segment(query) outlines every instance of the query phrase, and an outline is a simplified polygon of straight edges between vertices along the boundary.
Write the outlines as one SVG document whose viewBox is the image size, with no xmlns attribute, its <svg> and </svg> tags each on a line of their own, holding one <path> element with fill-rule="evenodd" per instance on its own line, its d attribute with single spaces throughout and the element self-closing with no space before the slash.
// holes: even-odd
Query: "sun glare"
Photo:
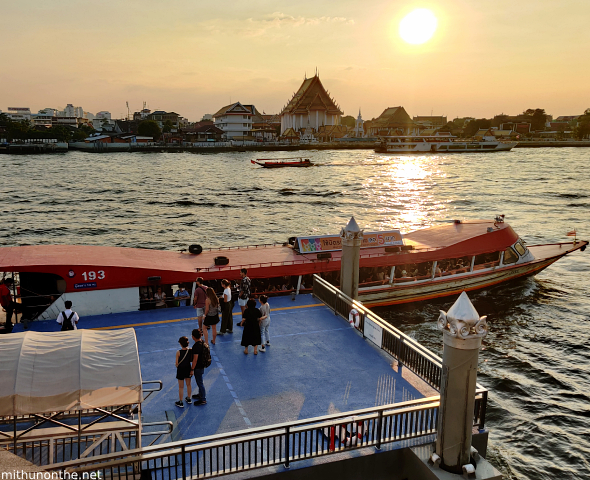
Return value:
<svg viewBox="0 0 590 480">
<path fill-rule="evenodd" d="M 412 11 L 402 19 L 399 25 L 399 33 L 401 38 L 407 43 L 417 45 L 422 44 L 430 40 L 436 31 L 438 22 L 436 17 L 431 10 L 422 8 Z"/>
</svg>

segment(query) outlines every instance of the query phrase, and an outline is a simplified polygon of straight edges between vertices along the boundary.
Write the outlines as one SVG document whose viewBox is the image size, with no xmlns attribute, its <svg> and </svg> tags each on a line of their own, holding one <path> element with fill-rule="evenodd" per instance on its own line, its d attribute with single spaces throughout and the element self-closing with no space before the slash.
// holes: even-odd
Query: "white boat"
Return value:
<svg viewBox="0 0 590 480">
<path fill-rule="evenodd" d="M 380 143 L 375 149 L 376 153 L 455 153 L 478 152 L 487 152 L 510 151 L 518 142 L 502 142 L 485 138 L 481 141 L 470 141 L 456 140 L 456 137 L 448 135 L 414 136 L 403 135 L 399 136 L 382 136 Z"/>
</svg>

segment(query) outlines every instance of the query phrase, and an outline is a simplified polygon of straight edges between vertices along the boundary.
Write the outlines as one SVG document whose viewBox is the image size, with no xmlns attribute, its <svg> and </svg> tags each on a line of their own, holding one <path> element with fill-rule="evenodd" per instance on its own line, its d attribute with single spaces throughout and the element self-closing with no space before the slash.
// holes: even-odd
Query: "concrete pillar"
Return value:
<svg viewBox="0 0 590 480">
<path fill-rule="evenodd" d="M 443 331 L 444 346 L 442 364 L 442 375 L 440 399 L 440 409 L 438 419 L 438 433 L 436 443 L 436 453 L 441 459 L 440 467 L 450 472 L 461 474 L 463 471 L 462 467 L 470 463 L 470 453 L 471 447 L 478 360 L 478 355 L 482 340 L 487 333 L 487 324 L 485 315 L 481 319 L 464 291 L 447 313 L 441 311 L 438 321 L 438 328 Z"/>
<path fill-rule="evenodd" d="M 358 299 L 359 270 L 360 254 L 360 249 L 363 237 L 363 232 L 352 216 L 347 226 L 341 230 L 340 234 L 342 241 L 341 276 L 340 279 L 340 290 L 353 299 Z"/>
</svg>

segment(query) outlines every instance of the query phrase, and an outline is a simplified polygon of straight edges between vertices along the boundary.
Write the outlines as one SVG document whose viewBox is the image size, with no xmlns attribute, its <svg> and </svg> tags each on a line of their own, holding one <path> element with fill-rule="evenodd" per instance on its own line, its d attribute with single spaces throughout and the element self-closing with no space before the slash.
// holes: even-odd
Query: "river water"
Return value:
<svg viewBox="0 0 590 480">
<path fill-rule="evenodd" d="M 264 153 L 197 154 L 181 153 L 159 154 L 124 153 L 98 154 L 71 152 L 61 155 L 16 156 L 0 155 L 0 246 L 58 243 L 137 247 L 176 250 L 197 242 L 205 247 L 283 242 L 292 235 L 337 233 L 353 214 L 363 229 L 399 229 L 406 231 L 456 219 L 492 218 L 501 213 L 528 244 L 566 241 L 565 233 L 576 228 L 584 239 L 590 236 L 590 148 L 519 149 L 503 153 L 409 156 L 378 155 L 370 151 L 324 151 L 300 152 L 319 166 L 302 169 L 268 170 L 249 163 Z M 480 355 L 479 382 L 491 391 L 486 426 L 491 430 L 489 460 L 510 479 L 590 479 L 590 251 L 571 254 L 534 278 L 469 295 L 480 315 L 488 315 L 489 331 Z M 449 309 L 453 299 L 424 304 L 379 309 L 379 314 L 441 356 L 443 335 L 435 329 L 439 309 Z M 277 154 L 272 156 L 295 156 L 299 153 Z"/>
</svg>

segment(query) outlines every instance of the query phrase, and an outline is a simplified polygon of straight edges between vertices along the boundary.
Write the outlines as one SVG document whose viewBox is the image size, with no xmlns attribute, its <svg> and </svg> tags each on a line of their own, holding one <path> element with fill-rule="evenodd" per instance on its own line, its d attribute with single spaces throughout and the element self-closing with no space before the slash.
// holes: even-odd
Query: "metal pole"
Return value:
<svg viewBox="0 0 590 480">
<path fill-rule="evenodd" d="M 289 468 L 290 466 L 289 462 L 290 454 L 290 428 L 288 425 L 286 428 L 286 438 L 285 445 L 286 449 L 285 454 L 285 468 Z"/>
</svg>

